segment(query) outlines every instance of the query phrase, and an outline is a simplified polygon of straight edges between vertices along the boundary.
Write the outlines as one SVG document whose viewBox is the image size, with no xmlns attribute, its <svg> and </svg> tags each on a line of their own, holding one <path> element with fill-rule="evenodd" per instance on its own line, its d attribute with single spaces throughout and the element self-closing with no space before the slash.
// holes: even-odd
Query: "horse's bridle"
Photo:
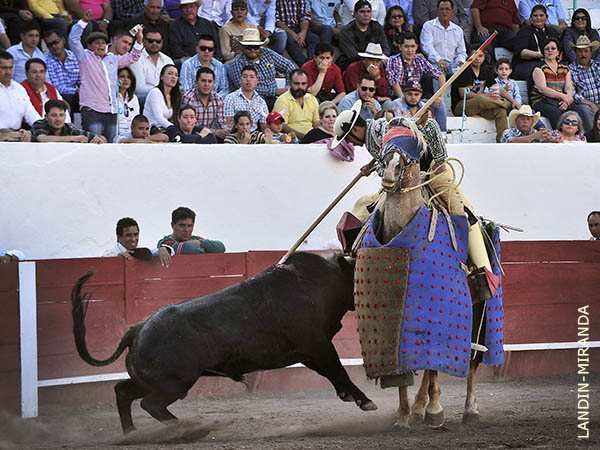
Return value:
<svg viewBox="0 0 600 450">
<path fill-rule="evenodd" d="M 402 188 L 402 184 L 404 177 L 405 170 L 414 164 L 418 164 L 420 161 L 409 159 L 399 148 L 393 148 L 387 151 L 382 161 L 385 167 L 384 172 L 384 176 L 382 179 L 382 186 L 385 191 L 389 193 L 395 193 L 400 190 L 405 189 L 405 192 L 412 189 L 410 188 Z M 385 171 L 389 164 L 395 154 L 398 154 L 400 157 L 400 162 L 402 165 L 399 176 L 396 179 L 393 185 L 383 185 L 385 175 Z"/>
</svg>

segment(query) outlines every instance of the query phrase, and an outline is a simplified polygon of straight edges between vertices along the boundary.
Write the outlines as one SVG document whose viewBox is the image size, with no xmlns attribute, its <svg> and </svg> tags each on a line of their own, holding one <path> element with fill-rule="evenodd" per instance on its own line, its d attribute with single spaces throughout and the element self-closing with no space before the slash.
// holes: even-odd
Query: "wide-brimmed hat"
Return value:
<svg viewBox="0 0 600 450">
<path fill-rule="evenodd" d="M 243 32 L 242 40 L 240 42 L 241 45 L 250 46 L 261 46 L 265 44 L 269 41 L 268 38 L 261 42 L 259 30 L 256 28 L 246 28 Z"/>
<path fill-rule="evenodd" d="M 193 4 L 195 3 L 199 8 L 202 4 L 202 0 L 180 0 L 179 7 L 183 6 L 187 4 Z"/>
<path fill-rule="evenodd" d="M 335 136 L 329 148 L 336 148 L 346 137 L 348 135 L 358 119 L 359 118 L 362 105 L 362 100 L 357 100 L 353 105 L 351 109 L 343 111 L 337 116 L 334 126 L 334 134 Z"/>
<path fill-rule="evenodd" d="M 572 48 L 579 48 L 581 49 L 591 47 L 593 51 L 594 50 L 598 48 L 600 46 L 600 42 L 596 41 L 590 41 L 589 37 L 585 35 L 580 35 L 577 40 L 576 43 L 570 42 L 569 41 L 569 46 Z"/>
<path fill-rule="evenodd" d="M 98 39 L 100 39 L 104 40 L 107 44 L 109 43 L 109 39 L 107 35 L 101 32 L 93 32 L 88 35 L 88 36 L 86 40 L 87 45 L 89 45 L 93 42 Z"/>
<path fill-rule="evenodd" d="M 511 111 L 508 117 L 509 126 L 513 128 L 516 127 L 515 123 L 517 116 L 523 115 L 529 117 L 533 117 L 534 121 L 532 127 L 536 125 L 540 118 L 540 112 L 533 113 L 531 106 L 524 104 L 518 110 L 514 109 Z"/>
<path fill-rule="evenodd" d="M 380 44 L 376 43 L 368 43 L 365 52 L 358 52 L 358 56 L 365 58 L 374 58 L 378 59 L 387 60 L 388 58 L 383 52 Z"/>
</svg>

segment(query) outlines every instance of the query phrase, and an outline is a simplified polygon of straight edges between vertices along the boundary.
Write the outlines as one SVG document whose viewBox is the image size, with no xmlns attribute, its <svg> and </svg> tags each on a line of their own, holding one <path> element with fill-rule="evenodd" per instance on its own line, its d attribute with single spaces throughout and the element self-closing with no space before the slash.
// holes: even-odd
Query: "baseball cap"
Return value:
<svg viewBox="0 0 600 450">
<path fill-rule="evenodd" d="M 421 92 L 422 92 L 422 88 L 420 83 L 416 80 L 412 79 L 408 79 L 402 88 L 403 91 L 414 90 Z"/>
<path fill-rule="evenodd" d="M 367 7 L 370 9 L 372 9 L 371 3 L 369 1 L 365 0 L 358 0 L 354 7 L 354 13 L 356 13 L 362 8 Z"/>
<path fill-rule="evenodd" d="M 278 121 L 279 120 L 281 120 L 281 122 L 285 122 L 285 120 L 283 116 L 278 112 L 277 111 L 273 111 L 268 114 L 266 120 L 267 123 L 274 123 Z"/>
</svg>

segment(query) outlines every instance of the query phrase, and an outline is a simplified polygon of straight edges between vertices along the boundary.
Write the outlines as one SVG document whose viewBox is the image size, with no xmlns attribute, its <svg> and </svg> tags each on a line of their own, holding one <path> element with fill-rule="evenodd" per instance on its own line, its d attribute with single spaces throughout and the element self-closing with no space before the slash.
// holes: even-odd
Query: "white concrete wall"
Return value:
<svg viewBox="0 0 600 450">
<path fill-rule="evenodd" d="M 141 226 L 140 245 L 151 247 L 163 236 L 170 232 L 170 212 L 178 206 L 188 206 L 197 212 L 196 232 L 203 236 L 224 241 L 228 251 L 288 249 L 329 203 L 350 181 L 370 158 L 364 149 L 358 149 L 356 162 L 346 163 L 333 158 L 323 145 L 295 146 L 243 146 L 147 145 L 31 144 L 3 143 L 0 147 L 0 202 L 2 210 L 0 249 L 22 249 L 29 259 L 98 256 L 115 242 L 114 226 L 120 217 L 133 216 Z M 525 233 L 504 234 L 507 240 L 585 239 L 589 236 L 584 218 L 591 209 L 600 209 L 599 177 L 600 171 L 600 144 L 530 145 L 464 144 L 449 146 L 450 155 L 463 160 L 467 173 L 462 186 L 479 214 L 525 229 Z M 378 189 L 379 179 L 374 173 L 368 180 L 363 179 L 308 239 L 306 247 L 317 250 L 335 237 L 335 225 L 343 212 L 350 209 L 358 196 Z"/>
</svg>

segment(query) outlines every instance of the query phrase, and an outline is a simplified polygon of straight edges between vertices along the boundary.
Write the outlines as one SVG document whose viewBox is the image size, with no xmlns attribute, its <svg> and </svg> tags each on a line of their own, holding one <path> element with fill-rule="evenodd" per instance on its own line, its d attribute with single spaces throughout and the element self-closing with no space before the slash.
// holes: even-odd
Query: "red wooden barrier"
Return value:
<svg viewBox="0 0 600 450">
<path fill-rule="evenodd" d="M 0 264 L 0 303 L 2 310 L 0 317 L 0 409 L 5 409 L 13 413 L 20 412 L 20 392 L 21 388 L 20 369 L 20 335 L 19 312 L 18 281 L 18 264 Z"/>
</svg>

